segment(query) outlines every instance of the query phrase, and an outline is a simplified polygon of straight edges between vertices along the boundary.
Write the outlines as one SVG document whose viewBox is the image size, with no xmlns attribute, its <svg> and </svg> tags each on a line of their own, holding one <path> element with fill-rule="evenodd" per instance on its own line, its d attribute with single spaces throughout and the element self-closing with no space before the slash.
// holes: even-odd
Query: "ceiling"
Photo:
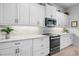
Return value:
<svg viewBox="0 0 79 59">
<path fill-rule="evenodd" d="M 73 6 L 79 4 L 79 3 L 54 3 L 54 4 L 59 6 L 63 8 L 68 8 Z"/>
</svg>

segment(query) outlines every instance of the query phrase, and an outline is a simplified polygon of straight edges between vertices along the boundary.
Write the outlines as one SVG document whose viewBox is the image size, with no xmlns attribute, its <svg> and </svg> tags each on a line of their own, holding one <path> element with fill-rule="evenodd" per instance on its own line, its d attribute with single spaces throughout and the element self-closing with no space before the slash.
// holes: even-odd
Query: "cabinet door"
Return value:
<svg viewBox="0 0 79 59">
<path fill-rule="evenodd" d="M 3 5 L 4 4 L 0 3 L 0 24 L 2 24 L 3 18 Z"/>
<path fill-rule="evenodd" d="M 44 23 L 42 23 L 44 19 L 44 7 L 40 5 L 36 4 L 30 4 L 30 24 L 36 26 L 40 26 Z"/>
<path fill-rule="evenodd" d="M 54 18 L 55 20 L 56 16 L 56 7 L 48 5 L 46 5 L 46 17 L 50 18 Z"/>
<path fill-rule="evenodd" d="M 49 54 L 49 48 L 45 48 L 38 51 L 35 51 L 33 54 L 33 56 L 45 56 Z"/>
<path fill-rule="evenodd" d="M 38 25 L 44 27 L 45 25 L 45 6 L 43 6 L 39 5 L 39 9 L 38 13 L 39 11 L 38 15 L 39 13 Z"/>
<path fill-rule="evenodd" d="M 20 56 L 32 56 L 32 48 L 27 46 L 25 47 L 21 47 L 20 50 L 21 48 L 20 53 L 21 51 Z"/>
<path fill-rule="evenodd" d="M 65 48 L 67 43 L 66 44 L 67 40 L 67 39 L 65 35 L 62 35 L 60 39 L 60 49 L 61 49 Z"/>
<path fill-rule="evenodd" d="M 72 44 L 72 39 L 70 34 L 65 34 L 61 36 L 60 43 L 60 49 L 62 49 L 66 47 L 67 47 Z"/>
<path fill-rule="evenodd" d="M 64 14 L 60 12 L 56 12 L 57 18 L 56 16 L 57 22 L 57 27 L 67 27 L 68 26 L 68 22 L 67 15 Z"/>
<path fill-rule="evenodd" d="M 29 4 L 27 3 L 19 3 L 18 5 L 17 3 L 18 13 L 18 24 L 21 25 L 29 25 Z"/>
<path fill-rule="evenodd" d="M 16 10 L 16 4 L 14 3 L 3 3 L 3 19 L 2 23 L 8 25 L 10 25 L 15 24 L 16 14 L 17 13 Z"/>
<path fill-rule="evenodd" d="M 56 7 L 52 6 L 52 11 L 51 9 L 52 13 L 52 18 L 55 19 L 56 19 L 57 15 L 56 17 L 56 11 L 57 13 Z"/>
<path fill-rule="evenodd" d="M 56 12 L 57 18 L 56 16 L 57 22 L 57 27 L 61 27 L 62 25 L 62 20 L 63 22 L 62 17 L 62 16 L 60 12 Z"/>
<path fill-rule="evenodd" d="M 22 41 L 22 43 L 20 47 L 20 55 L 23 56 L 32 56 L 32 40 L 25 40 L 27 41 Z"/>
<path fill-rule="evenodd" d="M 49 38 L 47 37 L 45 38 L 38 38 L 33 40 L 33 51 L 37 51 L 42 49 L 45 48 L 49 48 Z M 37 47 L 37 48 L 36 49 L 36 47 Z"/>
<path fill-rule="evenodd" d="M 38 13 L 39 9 L 38 5 L 34 4 L 31 4 L 30 7 L 30 24 L 35 26 L 38 25 L 39 13 L 39 11 Z"/>
<path fill-rule="evenodd" d="M 52 6 L 48 5 L 46 5 L 46 17 L 51 18 L 52 16 Z"/>
<path fill-rule="evenodd" d="M 61 13 L 62 19 L 61 17 L 62 23 L 61 24 L 62 26 L 60 27 L 66 27 L 67 22 L 65 21 L 67 21 L 66 16 L 65 14 Z"/>
<path fill-rule="evenodd" d="M 11 48 L 1 49 L 0 52 L 0 56 L 15 56 L 15 48 L 13 47 L 9 47 Z"/>
<path fill-rule="evenodd" d="M 64 18 L 64 22 L 63 22 L 65 27 L 68 27 L 68 15 L 63 14 L 65 15 L 63 16 Z"/>
</svg>

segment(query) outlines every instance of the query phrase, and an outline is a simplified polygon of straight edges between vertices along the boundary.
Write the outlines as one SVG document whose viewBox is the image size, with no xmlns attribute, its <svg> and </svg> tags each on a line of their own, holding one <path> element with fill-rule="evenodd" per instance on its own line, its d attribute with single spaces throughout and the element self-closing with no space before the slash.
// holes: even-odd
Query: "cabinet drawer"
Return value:
<svg viewBox="0 0 79 59">
<path fill-rule="evenodd" d="M 49 43 L 43 43 L 41 44 L 36 45 L 38 44 L 34 45 L 33 46 L 33 51 L 37 51 L 47 47 L 49 47 Z"/>
<path fill-rule="evenodd" d="M 3 49 L 11 47 L 24 46 L 24 45 L 29 46 L 27 45 L 33 42 L 29 40 L 24 40 L 22 41 L 16 41 L 8 42 L 4 42 L 0 43 L 0 49 Z"/>
<path fill-rule="evenodd" d="M 11 48 L 1 49 L 0 52 L 0 56 L 15 56 L 15 48 L 13 47 L 9 47 Z"/>
<path fill-rule="evenodd" d="M 21 42 L 23 41 L 13 41 L 11 42 L 4 42 L 0 43 L 0 49 L 2 49 L 11 47 L 15 46 L 19 46 L 24 43 Z"/>
<path fill-rule="evenodd" d="M 0 49 L 3 49 L 8 48 L 14 46 L 12 42 L 6 42 L 4 43 L 0 43 Z"/>
<path fill-rule="evenodd" d="M 44 48 L 49 47 L 49 41 L 46 37 L 46 40 L 45 38 L 43 39 L 35 39 L 33 42 L 33 51 L 39 50 Z"/>
<path fill-rule="evenodd" d="M 49 41 L 49 37 L 45 38 L 38 38 L 33 40 L 33 44 L 37 44 L 44 43 L 48 41 Z"/>
<path fill-rule="evenodd" d="M 44 48 L 46 49 L 43 49 L 39 51 L 33 52 L 33 55 L 36 56 L 43 56 L 48 55 L 49 51 L 49 48 Z"/>
</svg>

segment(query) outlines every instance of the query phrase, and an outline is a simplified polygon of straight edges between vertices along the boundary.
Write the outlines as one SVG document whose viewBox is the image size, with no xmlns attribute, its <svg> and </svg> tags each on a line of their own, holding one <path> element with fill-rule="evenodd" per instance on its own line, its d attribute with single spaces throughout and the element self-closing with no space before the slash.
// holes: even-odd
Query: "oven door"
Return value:
<svg viewBox="0 0 79 59">
<path fill-rule="evenodd" d="M 57 38 L 53 39 L 55 38 L 52 39 L 51 37 L 50 42 L 50 53 L 54 54 L 55 53 L 59 51 L 60 51 L 60 38 Z"/>
</svg>

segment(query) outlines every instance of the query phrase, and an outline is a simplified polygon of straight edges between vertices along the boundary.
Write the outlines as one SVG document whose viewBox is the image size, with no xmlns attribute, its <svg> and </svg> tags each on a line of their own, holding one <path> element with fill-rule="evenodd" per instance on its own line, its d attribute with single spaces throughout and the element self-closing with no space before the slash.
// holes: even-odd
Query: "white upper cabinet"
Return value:
<svg viewBox="0 0 79 59">
<path fill-rule="evenodd" d="M 45 26 L 45 6 L 41 6 L 40 4 L 40 11 L 39 16 L 40 14 L 39 19 L 39 26 L 43 26 L 41 27 Z"/>
<path fill-rule="evenodd" d="M 2 24 L 3 16 L 3 5 L 4 4 L 0 3 L 0 24 Z"/>
<path fill-rule="evenodd" d="M 19 3 L 18 5 L 17 3 L 18 13 L 18 24 L 21 25 L 29 25 L 29 4 L 27 3 Z"/>
<path fill-rule="evenodd" d="M 17 14 L 16 9 L 16 4 L 12 3 L 3 3 L 2 6 L 2 10 L 3 8 L 2 15 L 4 15 L 0 17 L 3 17 L 1 22 L 3 23 L 1 24 L 13 25 L 14 25 L 16 17 L 16 12 Z"/>
<path fill-rule="evenodd" d="M 64 18 L 65 22 L 64 20 L 65 27 L 69 27 L 69 20 L 68 15 L 65 15 L 64 13 Z"/>
<path fill-rule="evenodd" d="M 47 3 L 46 6 L 41 5 L 34 3 L 17 3 L 19 4 L 13 3 L 0 3 L 0 25 L 23 25 L 30 26 L 28 25 L 33 26 L 40 26 L 44 27 L 45 21 L 45 17 L 52 18 L 52 19 L 56 19 L 57 21 L 57 27 L 67 27 L 68 25 L 68 16 L 60 12 L 58 12 L 56 7 L 48 5 Z"/>
<path fill-rule="evenodd" d="M 68 27 L 68 16 L 63 13 L 57 11 L 57 8 L 53 6 L 51 6 L 47 4 L 46 7 L 46 17 L 54 19 L 58 22 L 57 23 L 56 27 Z"/>
<path fill-rule="evenodd" d="M 0 19 L 0 24 L 3 25 L 23 25 L 30 26 L 28 25 L 33 26 L 44 26 L 44 24 L 45 20 L 44 22 L 45 16 L 45 6 L 39 5 L 35 3 L 34 4 L 26 3 L 17 3 L 19 4 L 11 3 L 4 3 L 0 4 L 0 16 L 1 14 Z"/>
<path fill-rule="evenodd" d="M 46 17 L 53 18 L 57 17 L 56 16 L 56 7 L 52 6 L 51 6 L 47 4 L 46 7 Z"/>
<path fill-rule="evenodd" d="M 57 18 L 57 27 L 62 27 L 63 26 L 63 22 L 62 15 L 60 12 L 56 12 L 57 16 L 56 20 Z"/>
<path fill-rule="evenodd" d="M 45 16 L 44 13 L 45 15 L 44 10 L 44 6 L 43 6 L 36 4 L 30 4 L 30 24 L 35 26 L 39 26 L 43 25 L 44 20 Z"/>
<path fill-rule="evenodd" d="M 56 17 L 57 23 L 57 27 L 68 27 L 68 16 L 60 12 L 56 12 Z"/>
</svg>

